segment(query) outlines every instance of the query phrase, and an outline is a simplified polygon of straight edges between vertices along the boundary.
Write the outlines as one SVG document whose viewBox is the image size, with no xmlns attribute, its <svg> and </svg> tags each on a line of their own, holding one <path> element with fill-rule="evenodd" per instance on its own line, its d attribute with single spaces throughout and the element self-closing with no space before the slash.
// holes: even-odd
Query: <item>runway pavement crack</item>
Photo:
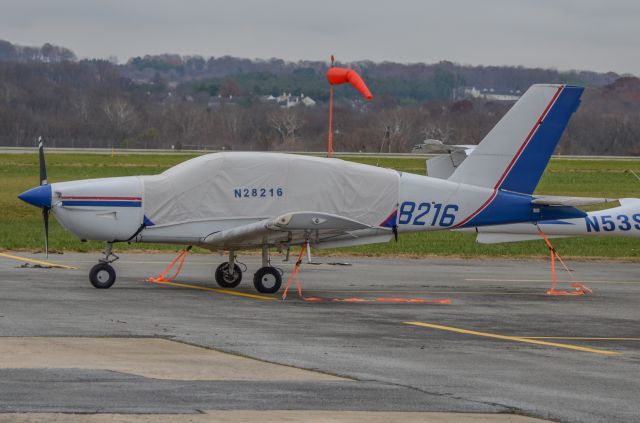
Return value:
<svg viewBox="0 0 640 423">
<path fill-rule="evenodd" d="M 417 387 L 394 382 L 371 379 L 356 379 L 356 381 L 363 382 L 377 383 L 382 385 L 402 388 L 411 390 L 422 394 L 457 400 L 466 401 L 471 403 L 503 408 L 505 413 L 515 414 L 532 417 L 536 417 L 540 418 L 540 416 L 535 416 L 520 408 L 496 402 L 487 401 L 483 401 L 467 398 L 450 393 L 436 392 L 429 391 L 422 388 Z"/>
</svg>

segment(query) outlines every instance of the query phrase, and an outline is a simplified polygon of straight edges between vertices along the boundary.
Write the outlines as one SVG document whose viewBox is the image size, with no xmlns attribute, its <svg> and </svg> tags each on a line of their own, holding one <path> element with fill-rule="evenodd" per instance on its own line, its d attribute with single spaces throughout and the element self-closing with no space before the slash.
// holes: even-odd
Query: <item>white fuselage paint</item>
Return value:
<svg viewBox="0 0 640 423">
<path fill-rule="evenodd" d="M 124 207 L 119 205 L 124 204 L 133 205 L 142 202 L 142 187 L 139 177 L 122 177 L 71 181 L 51 184 L 52 194 L 51 210 L 62 226 L 81 240 L 99 240 L 110 241 L 115 240 L 124 241 L 129 239 L 138 229 L 142 223 L 143 217 L 140 205 Z"/>
<path fill-rule="evenodd" d="M 415 232 L 448 229 L 458 224 L 481 207 L 493 193 L 492 189 L 453 182 L 446 180 L 407 173 L 402 173 L 400 178 L 398 210 L 398 231 L 403 232 Z"/>
<path fill-rule="evenodd" d="M 52 211 L 61 224 L 81 240 L 124 241 L 131 239 L 143 224 L 146 197 L 144 186 L 145 176 L 108 178 L 65 182 L 52 184 Z M 415 207 L 411 214 L 398 215 L 398 232 L 432 231 L 450 228 L 478 209 L 492 195 L 492 190 L 409 173 L 389 172 L 398 184 L 395 194 L 381 202 L 386 208 L 382 214 L 387 215 L 406 203 L 414 203 Z M 131 241 L 140 242 L 157 242 L 183 244 L 198 243 L 209 234 L 279 215 L 283 211 L 274 205 L 272 213 L 254 214 L 251 207 L 234 215 L 216 216 L 201 216 L 193 219 L 147 227 Z M 287 185 L 286 194 L 289 198 L 287 212 L 303 211 L 308 210 L 308 202 L 296 202 L 298 195 L 303 193 L 308 196 L 308 186 L 296 185 L 295 180 Z M 351 168 L 351 181 L 354 186 L 365 186 L 373 173 L 379 176 L 381 168 L 359 164 L 355 174 Z M 342 160 L 330 159 L 333 166 L 326 171 L 335 172 L 341 165 Z M 328 207 L 328 211 L 340 215 L 344 211 Z M 231 181 L 228 190 L 233 191 L 234 186 Z M 270 155 L 264 155 L 263 160 L 269 160 Z M 382 225 L 382 220 L 371 225 Z M 120 200 L 129 205 L 121 206 Z M 353 163 L 343 162 L 352 167 Z M 221 184 L 214 180 L 211 184 Z"/>
</svg>

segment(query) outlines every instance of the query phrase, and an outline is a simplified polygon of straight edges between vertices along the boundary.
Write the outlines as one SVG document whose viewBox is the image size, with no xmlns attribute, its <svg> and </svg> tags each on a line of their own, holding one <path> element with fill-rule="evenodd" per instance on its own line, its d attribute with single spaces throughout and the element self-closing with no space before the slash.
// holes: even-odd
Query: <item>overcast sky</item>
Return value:
<svg viewBox="0 0 640 423">
<path fill-rule="evenodd" d="M 332 52 L 341 61 L 362 60 L 433 63 L 444 59 L 464 64 L 518 65 L 640 74 L 640 0 L 462 0 L 437 1 L 417 0 L 368 1 L 364 0 L 225 0 L 186 0 L 169 2 L 160 0 L 0 0 L 0 39 L 23 45 L 40 45 L 47 42 L 71 48 L 80 58 L 117 56 L 121 63 L 137 55 L 166 53 L 212 56 L 232 55 L 240 57 L 326 60 Z"/>
</svg>

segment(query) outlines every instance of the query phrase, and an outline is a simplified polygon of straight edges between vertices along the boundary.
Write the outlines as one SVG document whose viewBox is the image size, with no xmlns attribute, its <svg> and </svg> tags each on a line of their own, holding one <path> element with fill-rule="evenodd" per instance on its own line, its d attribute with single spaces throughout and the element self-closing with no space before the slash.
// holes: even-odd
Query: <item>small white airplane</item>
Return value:
<svg viewBox="0 0 640 423">
<path fill-rule="evenodd" d="M 549 238 L 561 238 L 583 236 L 616 236 L 640 238 L 640 198 L 624 198 L 619 200 L 620 206 L 599 211 L 589 212 L 582 218 L 549 220 L 537 222 L 511 224 L 460 229 L 465 232 L 476 231 L 478 235 L 476 239 L 478 243 L 489 244 L 515 242 L 540 239 L 540 229 Z"/>
<path fill-rule="evenodd" d="M 583 236 L 596 236 L 600 235 L 630 237 L 640 237 L 640 198 L 623 198 L 619 200 L 620 206 L 587 213 L 583 218 L 569 219 L 562 219 L 534 222 L 482 226 L 474 228 L 468 227 L 457 230 L 461 232 L 474 232 L 478 234 L 476 239 L 478 243 L 487 244 L 517 242 L 541 239 L 541 231 L 548 238 L 561 238 Z M 416 146 L 412 152 L 445 153 L 426 160 L 428 176 L 444 179 L 448 179 L 456 169 L 477 147 L 473 145 L 457 145 L 445 144 L 437 140 L 425 140 L 425 142 Z M 577 205 L 583 206 L 588 205 L 585 198 L 577 198 Z M 570 204 L 571 199 L 567 197 L 560 197 L 561 204 Z M 547 202 L 552 203 L 554 196 L 544 196 Z M 603 199 L 605 203 L 617 201 L 614 199 Z M 640 180 L 640 176 L 630 170 L 635 177 Z M 603 202 L 598 199 L 592 204 Z"/>
<path fill-rule="evenodd" d="M 597 200 L 555 197 L 551 200 L 532 194 L 569 119 L 578 106 L 584 88 L 565 85 L 533 85 L 446 180 L 333 159 L 273 153 L 235 152 L 207 154 L 181 163 L 158 175 L 105 178 L 54 183 L 47 183 L 43 149 L 40 144 L 41 185 L 19 195 L 21 200 L 43 209 L 46 244 L 49 211 L 53 212 L 59 222 L 81 240 L 106 241 L 104 256 L 90 271 L 90 281 L 97 288 L 110 288 L 117 277 L 111 263 L 117 259 L 111 248 L 116 242 L 144 242 L 192 245 L 229 252 L 228 259 L 216 269 L 215 278 L 219 285 L 229 288 L 237 286 L 243 277 L 236 260 L 236 250 L 252 248 L 262 248 L 262 267 L 255 272 L 253 282 L 258 292 L 273 293 L 281 287 L 281 273 L 270 265 L 269 248 L 309 244 L 315 248 L 348 246 L 389 241 L 400 233 L 561 219 L 583 218 L 586 214 L 574 206 Z"/>
</svg>

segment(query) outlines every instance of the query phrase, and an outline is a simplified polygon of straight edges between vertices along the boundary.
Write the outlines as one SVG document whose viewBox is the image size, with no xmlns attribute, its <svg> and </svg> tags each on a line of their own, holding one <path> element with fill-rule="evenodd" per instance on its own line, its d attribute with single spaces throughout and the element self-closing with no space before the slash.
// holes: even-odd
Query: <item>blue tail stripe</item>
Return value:
<svg viewBox="0 0 640 423">
<path fill-rule="evenodd" d="M 510 191 L 528 194 L 533 193 L 546 167 L 550 157 L 553 153 L 564 130 L 571 116 L 579 105 L 584 87 L 566 86 L 559 95 L 555 102 L 551 107 L 529 142 L 526 146 L 499 188 Z"/>
</svg>

